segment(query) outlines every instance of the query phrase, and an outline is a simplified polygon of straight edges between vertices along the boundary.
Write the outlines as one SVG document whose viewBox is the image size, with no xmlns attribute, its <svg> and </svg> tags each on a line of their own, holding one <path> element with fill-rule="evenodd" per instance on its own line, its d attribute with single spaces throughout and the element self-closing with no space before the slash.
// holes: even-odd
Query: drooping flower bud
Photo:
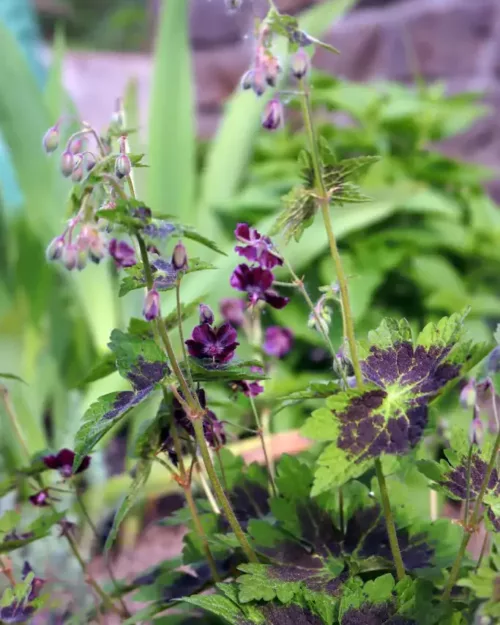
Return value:
<svg viewBox="0 0 500 625">
<path fill-rule="evenodd" d="M 467 409 L 472 408 L 476 405 L 477 399 L 476 381 L 474 378 L 470 378 L 462 389 L 460 393 L 460 402 L 463 407 Z"/>
<path fill-rule="evenodd" d="M 93 153 L 89 152 L 88 151 L 86 155 L 85 162 L 86 169 L 89 173 L 95 166 L 97 161 L 96 158 Z"/>
<path fill-rule="evenodd" d="M 274 131 L 278 129 L 282 125 L 284 116 L 283 107 L 281 101 L 277 98 L 272 98 L 266 105 L 263 116 L 262 120 L 262 124 L 263 128 Z"/>
<path fill-rule="evenodd" d="M 199 308 L 200 318 L 200 324 L 205 324 L 212 325 L 214 321 L 214 314 L 212 310 L 208 305 L 204 304 L 200 304 Z"/>
<path fill-rule="evenodd" d="M 265 78 L 268 85 L 272 87 L 276 86 L 277 81 L 281 68 L 278 60 L 275 56 L 266 57 L 264 64 Z"/>
<path fill-rule="evenodd" d="M 262 67 L 257 67 L 253 70 L 252 81 L 252 86 L 254 93 L 258 96 L 262 96 L 266 89 L 266 74 Z"/>
<path fill-rule="evenodd" d="M 160 297 L 158 291 L 155 289 L 151 289 L 146 295 L 144 303 L 143 313 L 144 317 L 147 321 L 151 321 L 158 317 L 160 310 Z"/>
<path fill-rule="evenodd" d="M 73 154 L 68 149 L 62 153 L 61 158 L 60 165 L 60 169 L 63 175 L 63 176 L 67 177 L 71 176 L 75 165 L 75 159 Z"/>
<path fill-rule="evenodd" d="M 68 150 L 74 155 L 78 154 L 84 151 L 86 147 L 87 143 L 85 139 L 81 136 L 76 136 L 70 143 L 68 147 Z"/>
<path fill-rule="evenodd" d="M 48 261 L 52 261 L 56 260 L 60 258 L 63 252 L 64 246 L 64 239 L 61 235 L 53 239 L 48 246 L 46 250 L 46 257 Z"/>
<path fill-rule="evenodd" d="M 308 54 L 304 48 L 300 48 L 297 52 L 293 57 L 291 63 L 291 70 L 294 77 L 299 80 L 305 77 L 309 71 L 310 67 L 310 58 Z"/>
<path fill-rule="evenodd" d="M 472 445 L 476 445 L 480 447 L 482 445 L 484 438 L 484 428 L 483 424 L 481 420 L 477 415 L 475 410 L 475 415 L 471 422 L 469 429 L 469 440 Z"/>
<path fill-rule="evenodd" d="M 175 247 L 173 251 L 172 258 L 172 264 L 175 269 L 179 271 L 187 269 L 188 265 L 188 261 L 186 249 L 181 240 Z"/>
<path fill-rule="evenodd" d="M 241 87 L 243 90 L 247 90 L 252 89 L 253 85 L 254 73 L 254 69 L 249 69 L 251 70 L 246 71 L 241 78 L 240 83 Z"/>
<path fill-rule="evenodd" d="M 46 153 L 52 153 L 58 148 L 59 144 L 60 135 L 58 125 L 56 125 L 48 129 L 43 138 L 43 146 Z"/>
<path fill-rule="evenodd" d="M 80 271 L 81 271 L 86 267 L 88 258 L 88 253 L 87 249 L 79 249 L 77 255 L 76 268 Z"/>
<path fill-rule="evenodd" d="M 224 320 L 230 323 L 234 326 L 241 326 L 245 320 L 245 309 L 246 305 L 243 300 L 235 298 L 222 299 L 220 303 L 220 312 Z"/>
<path fill-rule="evenodd" d="M 129 175 L 132 168 L 130 158 L 125 154 L 120 154 L 115 161 L 115 172 L 116 176 L 120 179 Z"/>
<path fill-rule="evenodd" d="M 90 257 L 91 261 L 97 264 L 104 258 L 106 250 L 105 242 L 100 232 L 95 231 L 94 235 L 90 239 L 88 252 Z"/>
<path fill-rule="evenodd" d="M 73 270 L 77 266 L 78 256 L 78 247 L 74 244 L 70 243 L 65 245 L 62 252 L 62 261 L 64 265 L 69 271 Z"/>
<path fill-rule="evenodd" d="M 79 162 L 75 166 L 71 175 L 71 178 L 74 183 L 80 183 L 83 178 L 84 171 L 83 166 L 83 160 L 80 158 Z"/>
</svg>

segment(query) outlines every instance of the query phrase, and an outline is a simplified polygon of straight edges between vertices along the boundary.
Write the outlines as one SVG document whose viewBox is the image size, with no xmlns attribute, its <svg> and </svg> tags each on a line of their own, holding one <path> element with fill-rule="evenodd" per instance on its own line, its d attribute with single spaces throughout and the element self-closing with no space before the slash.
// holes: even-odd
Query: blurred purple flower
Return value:
<svg viewBox="0 0 500 625">
<path fill-rule="evenodd" d="M 262 268 L 271 269 L 276 266 L 283 264 L 283 259 L 274 251 L 272 242 L 270 238 L 262 235 L 254 228 L 245 223 L 239 223 L 236 228 L 235 233 L 236 238 L 246 246 L 236 246 L 235 250 L 239 255 L 243 256 L 249 261 L 258 263 Z"/>
<path fill-rule="evenodd" d="M 134 266 L 137 262 L 134 248 L 124 241 L 119 241 L 116 239 L 112 239 L 109 244 L 108 249 L 110 254 L 114 260 L 117 267 L 121 268 Z"/>
<path fill-rule="evenodd" d="M 204 389 L 197 389 L 197 395 L 201 406 L 204 410 L 203 425 L 204 435 L 207 442 L 214 448 L 218 448 L 226 443 L 226 435 L 224 429 L 224 425 L 217 417 L 213 411 L 206 408 L 206 395 Z M 184 410 L 183 407 L 175 396 L 173 399 L 173 415 L 175 423 L 182 428 L 192 437 L 194 437 L 194 428 L 191 420 Z M 179 390 L 179 394 L 182 398 L 182 394 Z"/>
<path fill-rule="evenodd" d="M 244 313 L 246 305 L 243 300 L 236 298 L 227 298 L 221 300 L 219 306 L 220 312 L 225 321 L 230 323 L 235 326 L 241 326 L 244 322 Z"/>
<path fill-rule="evenodd" d="M 50 496 L 47 488 L 40 491 L 29 497 L 29 501 L 34 505 L 38 507 L 44 507 L 49 506 Z"/>
<path fill-rule="evenodd" d="M 54 455 L 49 455 L 42 458 L 43 462 L 47 468 L 58 470 L 62 477 L 67 478 L 84 471 L 90 466 L 91 459 L 88 455 L 83 458 L 77 470 L 73 474 L 73 465 L 75 454 L 72 450 L 65 448 Z"/>
<path fill-rule="evenodd" d="M 263 347 L 264 351 L 269 355 L 278 358 L 283 358 L 291 350 L 293 343 L 293 335 L 290 329 L 277 326 L 272 326 L 267 328 L 265 334 L 265 339 Z"/>
<path fill-rule="evenodd" d="M 228 323 L 223 324 L 217 328 L 212 327 L 205 323 L 194 327 L 191 339 L 185 341 L 189 354 L 193 357 L 200 359 L 209 359 L 214 363 L 227 363 L 233 358 L 235 349 L 240 344 L 236 341 L 237 337 L 236 330 Z"/>
<path fill-rule="evenodd" d="M 199 308 L 199 312 L 200 324 L 205 324 L 212 325 L 214 322 L 214 315 L 212 309 L 208 305 L 204 304 L 200 304 Z"/>
<path fill-rule="evenodd" d="M 279 295 L 276 291 L 271 288 L 274 280 L 272 272 L 261 267 L 250 267 L 245 264 L 240 264 L 235 269 L 230 279 L 230 283 L 232 287 L 238 290 L 247 292 L 249 296 L 250 304 L 254 305 L 260 300 L 267 302 L 269 305 L 277 309 L 282 309 L 288 304 L 289 299 Z"/>
<path fill-rule="evenodd" d="M 283 106 L 281 102 L 278 98 L 272 98 L 266 105 L 262 118 L 262 125 L 265 129 L 274 131 L 282 126 L 284 119 L 284 111 Z"/>
<path fill-rule="evenodd" d="M 156 289 L 152 289 L 147 292 L 145 297 L 143 309 L 143 316 L 147 321 L 151 321 L 158 317 L 160 313 L 160 297 L 158 292 Z"/>
</svg>

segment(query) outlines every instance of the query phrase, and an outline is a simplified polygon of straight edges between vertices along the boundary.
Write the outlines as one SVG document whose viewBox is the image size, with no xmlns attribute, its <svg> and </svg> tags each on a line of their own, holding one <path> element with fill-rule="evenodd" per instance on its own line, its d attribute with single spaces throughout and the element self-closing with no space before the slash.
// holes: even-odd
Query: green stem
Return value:
<svg viewBox="0 0 500 625">
<path fill-rule="evenodd" d="M 464 514 L 463 522 L 466 527 L 468 523 L 469 512 L 470 506 L 470 484 L 471 468 L 473 449 L 473 444 L 471 444 L 469 448 L 466 471 L 466 496 Z"/>
<path fill-rule="evenodd" d="M 375 461 L 375 467 L 380 490 L 382 507 L 384 514 L 391 550 L 396 569 L 397 578 L 400 580 L 404 578 L 405 574 L 405 569 L 398 542 L 395 524 L 390 504 L 387 487 L 380 459 L 378 457 Z"/>
<path fill-rule="evenodd" d="M 492 452 L 480 490 L 474 506 L 470 521 L 465 528 L 464 535 L 456 558 L 450 573 L 448 581 L 443 593 L 443 600 L 449 600 L 453 587 L 457 580 L 464 555 L 470 539 L 475 530 L 481 514 L 481 507 L 485 492 L 486 492 L 491 475 L 495 467 L 500 446 L 500 430 L 494 444 Z M 493 392 L 493 404 L 495 404 L 495 392 Z"/>
<path fill-rule="evenodd" d="M 190 486 L 185 486 L 184 491 L 185 497 L 197 532 L 201 540 L 207 561 L 214 581 L 216 582 L 220 582 L 220 577 L 218 573 L 215 560 L 209 546 L 208 540 L 200 519 L 192 493 Z"/>
<path fill-rule="evenodd" d="M 184 361 L 190 386 L 194 394 L 194 384 L 192 376 L 184 339 L 184 335 L 182 325 L 182 315 L 180 293 L 181 279 L 179 278 L 176 283 L 176 299 L 177 315 L 179 335 L 183 356 Z"/>
<path fill-rule="evenodd" d="M 355 337 L 353 320 L 349 297 L 347 279 L 343 267 L 332 225 L 329 206 L 330 198 L 324 183 L 320 156 L 313 123 L 309 88 L 303 79 L 301 82 L 303 90 L 302 107 L 307 134 L 309 139 L 316 184 L 316 189 L 329 244 L 331 256 L 333 260 L 339 285 L 342 303 L 344 335 L 347 340 L 358 388 L 362 388 L 363 381 Z"/>
<path fill-rule="evenodd" d="M 22 432 L 22 429 L 18 421 L 17 416 L 11 401 L 8 389 L 4 386 L 0 384 L 0 393 L 5 409 L 7 415 L 18 441 L 28 460 L 31 458 L 31 455 L 25 439 Z"/>
<path fill-rule="evenodd" d="M 272 468 L 268 453 L 267 446 L 262 426 L 261 421 L 254 399 L 250 394 L 249 399 L 252 409 L 257 426 L 257 432 L 259 437 L 261 441 L 263 452 L 269 480 L 272 490 L 273 496 L 277 497 L 277 493 L 276 486 L 274 480 Z"/>
<path fill-rule="evenodd" d="M 230 503 L 223 489 L 214 467 L 204 436 L 202 418 L 193 419 L 193 424 L 197 443 L 199 447 L 207 472 L 219 504 L 223 510 L 230 525 L 244 552 L 250 562 L 258 563 L 258 558 L 249 543 L 233 511 Z"/>
</svg>

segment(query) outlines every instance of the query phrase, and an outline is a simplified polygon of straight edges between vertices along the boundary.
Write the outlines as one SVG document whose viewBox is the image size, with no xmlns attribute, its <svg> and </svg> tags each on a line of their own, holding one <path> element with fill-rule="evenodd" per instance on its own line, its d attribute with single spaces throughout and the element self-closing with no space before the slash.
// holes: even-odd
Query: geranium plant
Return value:
<svg viewBox="0 0 500 625">
<path fill-rule="evenodd" d="M 66 540 L 95 599 L 84 614 L 72 614 L 69 599 L 57 622 L 99 622 L 103 613 L 112 613 L 122 622 L 207 623 L 298 625 L 459 625 L 495 622 L 500 616 L 500 545 L 499 400 L 495 388 L 499 349 L 467 339 L 462 310 L 414 333 L 407 320 L 385 319 L 363 339 L 356 336 L 349 296 L 349 285 L 335 237 L 335 207 L 367 199 L 356 183 L 358 173 L 376 160 L 370 155 L 339 161 L 316 129 L 310 100 L 310 56 L 316 45 L 330 47 L 301 31 L 295 18 L 280 14 L 272 1 L 267 16 L 257 26 L 254 62 L 242 78 L 242 86 L 261 98 L 289 73 L 290 83 L 268 100 L 261 124 L 266 130 L 277 131 L 286 117 L 284 102 L 293 99 L 300 104 L 309 147 L 300 154 L 301 184 L 283 198 L 283 209 L 269 234 L 243 222 L 235 228 L 235 260 L 230 282 L 235 297 L 222 299 L 216 312 L 203 301 L 183 302 L 183 283 L 193 273 L 217 268 L 190 253 L 190 241 L 220 253 L 217 243 L 167 215 L 159 215 L 136 196 L 133 171 L 148 159 L 129 150 L 127 127 L 120 107 L 104 137 L 87 124 L 69 138 L 60 155 L 61 174 L 75 181 L 69 204 L 70 215 L 61 234 L 48 245 L 47 258 L 70 271 L 84 271 L 87 263 L 113 263 L 120 277 L 119 296 L 143 292 L 142 316 L 111 332 L 108 356 L 88 377 L 94 381 L 117 370 L 129 387 L 100 397 L 86 412 L 72 448 L 42 452 L 2 487 L 4 494 L 13 491 L 36 515 L 28 527 L 20 513 L 10 511 L 0 519 L 0 553 L 16 552 L 57 528 L 61 540 Z M 188 525 L 182 558 L 164 562 L 127 584 L 111 576 L 111 584 L 101 585 L 89 571 L 68 509 L 75 498 L 92 527 L 82 494 L 85 475 L 98 445 L 138 406 L 157 399 L 157 415 L 142 425 L 133 449 L 132 485 L 116 511 L 104 548 L 112 547 L 121 525 L 138 500 L 155 463 L 181 488 L 187 506 L 163 522 Z M 266 396 L 266 383 L 294 348 L 294 329 L 279 323 L 280 312 L 295 298 L 303 298 L 311 311 L 303 323 L 317 330 L 330 356 L 323 379 L 271 402 Z M 8 586 L 0 603 L 0 619 L 6 624 L 53 617 L 59 608 L 27 561 L 19 572 L 5 554 L 0 562 Z M 332 260 L 331 282 L 314 295 L 295 272 L 285 244 L 301 235 L 316 220 L 322 220 Z M 316 405 L 302 428 L 303 436 L 320 443 L 302 457 L 284 456 L 276 462 L 270 448 L 272 416 L 297 401 Z M 261 443 L 263 463 L 247 465 L 227 449 L 237 430 L 254 435 Z M 443 430 L 436 416 L 440 406 L 459 400 L 470 413 L 470 428 Z M 436 518 L 438 497 L 459 501 L 459 519 Z M 234 424 L 231 406 L 239 395 L 253 421 Z M 48 153 L 58 150 L 61 136 L 59 121 L 42 139 Z M 342 315 L 343 341 L 335 346 L 329 332 L 332 313 Z M 285 67 L 273 50 L 278 36 L 288 41 L 291 60 Z M 411 499 L 416 484 L 428 490 L 430 506 Z M 183 325 L 197 307 L 200 320 L 185 337 Z M 482 538 L 477 554 L 466 551 L 474 534 Z M 167 291 L 174 296 L 172 310 L 166 309 Z M 137 612 L 128 597 L 146 604 Z M 476 367 L 477 377 L 465 378 Z"/>
</svg>

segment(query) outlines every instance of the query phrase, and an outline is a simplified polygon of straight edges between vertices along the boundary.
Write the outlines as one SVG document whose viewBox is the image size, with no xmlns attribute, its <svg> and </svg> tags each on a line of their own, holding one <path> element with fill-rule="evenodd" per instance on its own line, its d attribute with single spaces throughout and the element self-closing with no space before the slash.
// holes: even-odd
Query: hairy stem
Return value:
<svg viewBox="0 0 500 625">
<path fill-rule="evenodd" d="M 205 466 L 219 504 L 223 510 L 228 521 L 245 554 L 250 562 L 258 563 L 258 558 L 249 543 L 233 511 L 230 503 L 223 489 L 214 467 L 204 436 L 202 419 L 198 418 L 193 421 L 197 445 L 198 443 L 203 460 Z"/>
<path fill-rule="evenodd" d="M 398 542 L 394 520 L 390 504 L 387 487 L 380 459 L 378 457 L 375 461 L 375 467 L 380 490 L 382 507 L 384 514 L 391 550 L 393 557 L 398 580 L 404 579 L 405 573 L 405 569 Z"/>
<path fill-rule="evenodd" d="M 309 88 L 306 82 L 301 80 L 303 91 L 302 106 L 305 125 L 310 145 L 318 197 L 320 207 L 329 244 L 331 256 L 335 267 L 342 301 L 342 310 L 344 334 L 349 346 L 350 354 L 358 387 L 363 387 L 363 381 L 355 337 L 353 320 L 349 297 L 347 279 L 343 268 L 332 225 L 329 208 L 330 198 L 324 183 L 322 172 L 322 168 L 317 139 L 315 134 L 313 122 Z"/>
<path fill-rule="evenodd" d="M 181 279 L 179 278 L 176 283 L 176 297 L 177 317 L 179 334 L 182 350 L 184 362 L 186 367 L 187 375 L 191 389 L 195 392 L 194 389 L 194 384 L 192 376 L 185 343 L 182 325 L 181 302 L 180 293 Z"/>
<path fill-rule="evenodd" d="M 265 463 L 267 470 L 269 482 L 271 486 L 272 492 L 275 497 L 277 496 L 276 486 L 274 481 L 273 472 L 267 448 L 267 446 L 262 426 L 260 417 L 254 399 L 250 394 L 249 399 L 256 423 L 257 427 L 257 432 L 259 437 L 261 441 L 264 457 Z"/>
<path fill-rule="evenodd" d="M 471 444 L 469 448 L 466 471 L 466 496 L 463 522 L 466 527 L 468 523 L 470 504 L 470 486 L 471 468 L 473 449 L 473 444 Z"/>
</svg>

